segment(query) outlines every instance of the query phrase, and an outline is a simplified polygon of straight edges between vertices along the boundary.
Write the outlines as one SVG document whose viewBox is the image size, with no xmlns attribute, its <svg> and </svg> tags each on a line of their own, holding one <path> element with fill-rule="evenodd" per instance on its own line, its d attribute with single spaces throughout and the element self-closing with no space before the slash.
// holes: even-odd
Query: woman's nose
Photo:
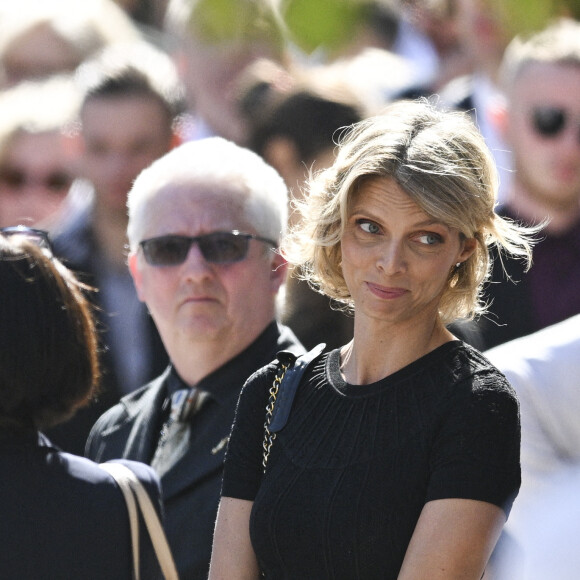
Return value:
<svg viewBox="0 0 580 580">
<path fill-rule="evenodd" d="M 402 244 L 395 241 L 388 241 L 380 249 L 379 255 L 377 259 L 377 267 L 383 271 L 386 275 L 394 275 L 402 272 L 406 270 L 407 265 L 404 248 Z"/>
</svg>

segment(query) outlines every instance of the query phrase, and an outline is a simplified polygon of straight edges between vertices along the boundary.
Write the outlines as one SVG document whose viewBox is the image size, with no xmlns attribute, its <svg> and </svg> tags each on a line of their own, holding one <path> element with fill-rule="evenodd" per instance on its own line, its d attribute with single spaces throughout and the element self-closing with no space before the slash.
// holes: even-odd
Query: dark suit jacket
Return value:
<svg viewBox="0 0 580 580">
<path fill-rule="evenodd" d="M 132 551 L 127 510 L 123 496 L 112 477 L 90 460 L 59 451 L 44 437 L 36 433 L 9 436 L 0 432 L 0 577 L 5 579 L 82 580 L 132 580 Z M 148 466 L 133 462 L 124 461 L 145 485 L 154 504 L 160 509 L 160 491 L 158 477 Z M 149 580 L 160 578 L 160 571 L 144 529 L 141 534 L 141 578 Z"/>
<path fill-rule="evenodd" d="M 449 327 L 452 332 L 479 350 L 483 351 L 513 339 L 532 333 L 540 328 L 534 316 L 529 280 L 526 275 L 523 262 L 513 257 L 504 255 L 502 259 L 507 272 L 503 271 L 502 263 L 497 256 L 497 250 L 492 250 L 493 263 L 491 276 L 488 282 L 484 285 L 483 300 L 490 305 L 488 312 L 477 320 L 464 323 L 455 323 Z"/>
<path fill-rule="evenodd" d="M 80 455 L 84 454 L 86 440 L 93 425 L 104 412 L 118 402 L 124 393 L 114 367 L 108 331 L 110 314 L 105 311 L 100 299 L 100 293 L 96 292 L 89 295 L 98 307 L 95 312 L 100 333 L 100 359 L 102 375 L 100 392 L 96 400 L 86 407 L 79 410 L 72 419 L 46 431 L 50 439 L 63 450 Z M 99 287 L 99 254 L 92 231 L 90 207 L 72 221 L 53 241 L 53 252 L 70 268 L 75 271 L 81 280 L 93 287 Z M 147 316 L 147 333 L 142 342 L 149 348 L 148 368 L 144 369 L 145 380 L 150 380 L 159 375 L 168 364 L 168 358 L 154 323 L 142 305 L 143 316 Z"/>
<path fill-rule="evenodd" d="M 166 533 L 172 549 L 181 580 L 207 580 L 215 519 L 220 496 L 224 456 L 239 394 L 244 382 L 254 371 L 275 359 L 278 351 L 288 349 L 300 355 L 304 350 L 290 329 L 272 322 L 252 345 L 222 367 L 204 379 L 196 386 L 211 393 L 211 398 L 194 417 L 190 445 L 185 455 L 161 479 L 165 509 Z M 167 396 L 166 384 L 171 368 L 140 390 L 125 397 L 96 422 L 88 440 L 86 455 L 97 461 L 121 457 L 150 463 L 158 440 L 163 406 Z"/>
</svg>

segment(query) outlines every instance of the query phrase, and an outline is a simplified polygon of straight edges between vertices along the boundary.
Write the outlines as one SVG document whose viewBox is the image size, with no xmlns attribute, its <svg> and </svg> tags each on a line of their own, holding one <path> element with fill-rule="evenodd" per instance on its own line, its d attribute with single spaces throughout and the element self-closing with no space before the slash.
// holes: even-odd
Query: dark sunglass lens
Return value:
<svg viewBox="0 0 580 580">
<path fill-rule="evenodd" d="M 176 265 L 184 262 L 187 256 L 191 243 L 189 239 L 184 237 L 161 237 L 146 241 L 143 245 L 144 254 L 148 263 L 152 265 Z"/>
<path fill-rule="evenodd" d="M 25 177 L 24 173 L 18 170 L 10 168 L 5 168 L 0 170 L 0 181 L 8 187 L 17 189 L 22 187 L 25 182 Z"/>
<path fill-rule="evenodd" d="M 533 115 L 533 121 L 536 131 L 541 135 L 550 137 L 556 135 L 564 128 L 566 121 L 566 113 L 561 109 L 553 107 L 542 107 L 534 110 Z"/>
<path fill-rule="evenodd" d="M 236 262 L 244 259 L 247 255 L 249 239 L 242 235 L 237 235 L 229 233 L 217 233 L 200 237 L 198 242 L 201 251 L 205 259 L 210 262 L 219 263 Z"/>
<path fill-rule="evenodd" d="M 55 191 L 60 191 L 68 189 L 72 181 L 69 175 L 63 172 L 56 172 L 49 175 L 46 180 L 46 185 L 48 189 Z"/>
</svg>

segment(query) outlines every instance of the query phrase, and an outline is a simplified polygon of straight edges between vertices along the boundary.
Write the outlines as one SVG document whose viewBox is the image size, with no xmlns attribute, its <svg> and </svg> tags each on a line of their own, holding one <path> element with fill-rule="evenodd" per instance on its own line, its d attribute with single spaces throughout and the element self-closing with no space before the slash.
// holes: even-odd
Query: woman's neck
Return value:
<svg viewBox="0 0 580 580">
<path fill-rule="evenodd" d="M 396 372 L 445 343 L 455 338 L 438 319 L 424 324 L 417 324 L 415 320 L 412 324 L 398 325 L 382 325 L 373 332 L 368 329 L 366 325 L 357 324 L 357 318 L 355 315 L 355 327 L 353 340 L 342 348 L 341 355 L 341 372 L 348 383 L 361 385 L 373 383 Z"/>
</svg>

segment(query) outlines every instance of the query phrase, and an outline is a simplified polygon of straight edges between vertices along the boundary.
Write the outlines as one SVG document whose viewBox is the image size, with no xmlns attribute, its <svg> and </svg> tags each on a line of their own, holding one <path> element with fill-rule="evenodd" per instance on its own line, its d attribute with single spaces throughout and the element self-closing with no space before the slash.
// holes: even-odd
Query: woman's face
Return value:
<svg viewBox="0 0 580 580">
<path fill-rule="evenodd" d="M 475 240 L 460 240 L 459 231 L 438 222 L 426 213 L 390 178 L 374 178 L 362 183 L 358 191 L 352 196 L 347 214 L 348 219 L 341 243 L 343 276 L 354 302 L 356 315 L 391 324 L 403 324 L 424 321 L 429 323 L 437 318 L 440 300 L 447 286 L 450 274 L 456 263 L 465 261 L 475 249 Z"/>
</svg>

